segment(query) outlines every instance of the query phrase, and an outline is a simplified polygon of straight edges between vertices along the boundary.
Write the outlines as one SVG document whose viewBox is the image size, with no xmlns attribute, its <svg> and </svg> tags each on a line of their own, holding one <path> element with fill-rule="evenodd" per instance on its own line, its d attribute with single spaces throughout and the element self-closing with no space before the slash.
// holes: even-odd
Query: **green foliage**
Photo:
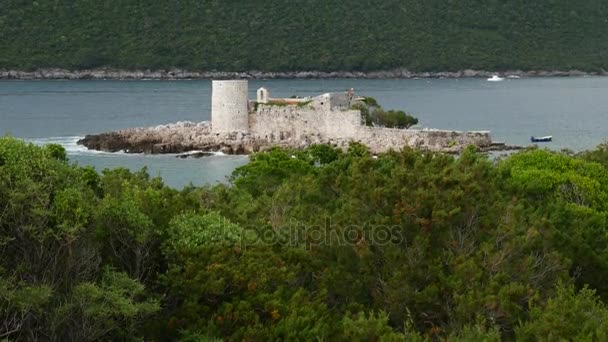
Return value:
<svg viewBox="0 0 608 342">
<path fill-rule="evenodd" d="M 603 295 L 608 294 L 608 287 L 603 275 L 608 269 L 607 256 L 608 236 L 605 234 L 608 204 L 608 169 L 596 163 L 558 153 L 541 150 L 532 150 L 515 155 L 501 163 L 499 167 L 505 180 L 504 184 L 510 193 L 521 198 L 527 218 L 534 226 L 534 230 L 557 246 L 562 254 L 572 260 L 572 273 L 579 273 L 576 279 L 579 285 L 589 284 Z M 589 152 L 596 155 L 602 150 L 601 150 Z"/>
<path fill-rule="evenodd" d="M 369 107 L 364 103 L 356 103 L 350 108 L 354 110 L 359 110 L 361 113 L 362 120 L 366 125 L 371 126 L 372 124 L 372 120 Z"/>
<path fill-rule="evenodd" d="M 102 185 L 115 182 L 109 176 L 102 178 L 89 168 L 80 168 L 68 163 L 64 149 L 56 144 L 42 148 L 10 138 L 0 138 L 0 220 L 0 317 L 0 336 L 18 340 L 84 340 L 136 338 L 142 322 L 159 310 L 158 303 L 149 296 L 138 277 L 130 278 L 124 272 L 133 273 L 127 264 L 114 263 L 116 250 L 105 249 L 104 244 L 119 240 L 130 245 L 120 246 L 123 251 L 137 251 L 137 244 L 120 238 L 121 232 L 129 229 L 145 234 L 143 230 L 150 229 L 152 223 L 134 212 L 132 201 L 122 201 L 111 197 L 112 192 Z M 96 227 L 101 227 L 104 220 L 111 223 L 102 242 L 96 239 Z M 111 264 L 125 266 L 110 272 L 107 266 Z M 132 186 L 126 199 L 138 194 Z"/>
<path fill-rule="evenodd" d="M 7 317 L 13 312 L 23 316 L 29 313 L 41 314 L 52 297 L 52 290 L 47 286 L 30 286 L 16 283 L 15 279 L 0 279 L 0 301 L 2 304 L 2 317 Z"/>
<path fill-rule="evenodd" d="M 373 115 L 377 118 L 374 120 L 377 125 L 379 125 L 390 128 L 408 128 L 417 124 L 418 124 L 418 119 L 411 116 L 403 111 L 398 111 L 394 110 L 384 111 L 374 110 Z"/>
<path fill-rule="evenodd" d="M 256 102 L 256 104 L 253 110 L 257 110 L 258 106 L 260 105 L 276 107 L 282 107 L 295 106 L 299 108 L 302 108 L 307 107 L 311 104 L 312 100 L 308 101 L 300 102 L 294 104 L 282 101 L 270 101 L 267 103 L 261 104 Z"/>
<path fill-rule="evenodd" d="M 275 230 L 291 229 L 291 222 L 301 222 L 297 229 L 320 226 L 339 237 L 347 229 L 355 228 L 357 238 L 344 244 L 326 243 L 309 245 L 315 256 L 334 266 L 318 276 L 318 283 L 327 288 L 334 310 L 344 310 L 356 302 L 365 307 L 373 306 L 390 313 L 390 326 L 400 327 L 410 318 L 416 330 L 438 335 L 445 334 L 438 327 L 447 326 L 456 329 L 476 319 L 482 306 L 484 319 L 499 320 L 503 329 L 511 329 L 526 313 L 520 304 L 536 297 L 545 284 L 564 277 L 567 264 L 560 256 L 539 246 L 542 240 L 529 237 L 523 217 L 495 227 L 495 222 L 501 222 L 514 215 L 518 217 L 517 207 L 505 200 L 499 190 L 495 170 L 486 159 L 469 151 L 458 159 L 442 155 L 422 154 L 409 150 L 372 158 L 363 146 L 354 143 L 346 154 L 308 174 L 305 178 L 283 178 L 281 186 L 267 195 L 269 199 L 258 197 L 256 201 L 271 206 L 270 211 L 261 210 L 258 215 L 271 217 L 270 223 Z M 375 231 L 379 227 L 388 227 L 397 239 L 394 244 L 373 240 Z M 449 303 L 450 310 L 433 303 Z M 249 178 L 253 174 L 249 173 L 238 177 Z M 257 194 L 259 189 L 246 189 Z M 497 240 L 503 241 L 499 246 L 493 243 Z"/>
<path fill-rule="evenodd" d="M 179 341 L 182 342 L 222 342 L 223 340 L 219 338 L 212 337 L 207 334 L 202 332 L 192 331 L 184 331 L 180 336 Z"/>
<path fill-rule="evenodd" d="M 461 333 L 451 335 L 447 340 L 451 342 L 497 342 L 501 341 L 501 337 L 500 333 L 497 328 L 488 329 L 481 325 L 477 324 L 478 325 L 470 326 L 468 325 L 464 327 Z"/>
<path fill-rule="evenodd" d="M 230 184 L 199 188 L 170 189 L 143 170 L 134 173 L 122 168 L 100 173 L 68 163 L 60 147 L 37 147 L 9 137 L 0 139 L 0 337 L 15 340 L 333 340 L 398 341 L 605 340 L 608 315 L 604 302 L 608 299 L 608 171 L 604 147 L 578 155 L 530 149 L 496 161 L 467 148 L 459 157 L 407 149 L 372 156 L 367 147 L 353 141 L 345 152 L 323 144 L 297 151 L 276 149 L 252 155 L 250 163 L 234 171 Z"/>
<path fill-rule="evenodd" d="M 247 189 L 255 196 L 259 195 L 263 193 L 271 192 L 287 178 L 292 177 L 298 177 L 310 173 L 314 171 L 314 167 L 307 161 L 295 158 L 291 151 L 274 149 L 269 152 L 256 154 L 251 157 L 250 163 L 244 166 L 237 168 L 233 174 L 232 178 L 235 184 L 240 188 Z"/>
<path fill-rule="evenodd" d="M 242 233 L 242 229 L 237 225 L 231 223 L 217 213 L 212 213 L 204 215 L 200 215 L 193 213 L 188 213 L 175 217 L 171 222 L 168 230 L 166 247 L 169 253 L 190 253 L 195 252 L 200 248 L 212 244 L 226 245 L 227 247 L 235 245 L 241 241 Z"/>
<path fill-rule="evenodd" d="M 173 334 L 176 330 L 185 333 L 204 331 L 208 336 L 270 340 L 283 339 L 301 339 L 308 340 L 317 337 L 328 336 L 331 326 L 325 306 L 312 294 L 300 287 L 307 281 L 303 269 L 311 262 L 306 255 L 300 252 L 286 250 L 281 253 L 265 246 L 229 247 L 221 243 L 206 242 L 199 245 L 195 250 L 166 248 L 166 254 L 171 266 L 163 279 L 169 290 L 169 301 L 179 304 L 168 313 L 169 324 L 167 334 Z"/>
<path fill-rule="evenodd" d="M 46 146 L 45 147 L 51 156 L 56 159 L 62 161 L 66 161 L 67 159 L 67 155 L 65 149 L 60 145 L 54 144 L 50 144 Z"/>
<path fill-rule="evenodd" d="M 363 98 L 363 103 L 369 107 L 380 107 L 380 106 L 375 98 L 367 96 Z"/>
<path fill-rule="evenodd" d="M 582 3 L 564 0 L 546 1 L 447 1 L 388 0 L 373 4 L 365 1 L 346 2 L 306 1 L 306 9 L 288 2 L 275 0 L 238 2 L 185 0 L 177 2 L 123 0 L 119 3 L 110 0 L 32 1 L 5 0 L 0 7 L 0 67 L 27 69 L 43 67 L 58 67 L 82 69 L 106 66 L 125 68 L 183 68 L 203 70 L 239 71 L 252 70 L 278 71 L 293 70 L 373 70 L 403 68 L 418 71 L 450 71 L 470 68 L 484 70 L 523 69 L 565 70 L 576 69 L 594 71 L 607 70 L 608 28 L 604 20 L 608 15 L 608 9 L 601 0 L 589 0 Z"/>
<path fill-rule="evenodd" d="M 377 314 L 371 313 L 367 316 L 361 311 L 354 319 L 347 316 L 343 318 L 342 322 L 344 333 L 344 337 L 352 341 L 405 341 L 405 336 L 402 334 L 394 332 L 392 328 L 388 325 L 388 315 L 383 312 Z"/>
<path fill-rule="evenodd" d="M 306 101 L 297 103 L 297 107 L 300 107 L 301 108 L 309 106 L 311 104 L 312 100 L 308 101 Z"/>
<path fill-rule="evenodd" d="M 352 109 L 361 111 L 362 118 L 366 125 L 371 126 L 379 126 L 391 128 L 404 128 L 406 129 L 418 124 L 418 119 L 404 112 L 405 111 L 391 110 L 385 111 L 373 97 L 365 97 L 362 101 L 353 105 Z"/>
<path fill-rule="evenodd" d="M 338 160 L 342 153 L 342 150 L 323 144 L 319 144 L 317 145 L 313 145 L 304 151 L 298 153 L 298 157 L 302 159 L 308 159 L 315 164 L 322 165 L 328 164 L 334 161 Z"/>
<path fill-rule="evenodd" d="M 574 287 L 559 285 L 555 297 L 548 300 L 545 305 L 533 307 L 530 313 L 530 319 L 517 328 L 516 333 L 517 339 L 523 341 L 535 341 L 539 340 L 552 341 L 602 341 L 608 339 L 608 310 L 596 295 L 594 291 L 586 287 L 577 292 Z"/>
<path fill-rule="evenodd" d="M 293 105 L 291 104 L 286 102 L 280 101 L 270 101 L 267 103 L 261 104 L 265 106 L 276 107 L 287 107 Z M 257 108 L 256 109 L 257 111 Z"/>
<path fill-rule="evenodd" d="M 608 167 L 608 143 L 601 143 L 596 149 L 579 153 L 579 157 L 585 160 L 599 163 L 605 167 Z"/>
<path fill-rule="evenodd" d="M 549 196 L 555 196 L 562 200 L 575 205 L 595 208 L 603 210 L 608 208 L 608 173 L 605 168 L 598 164 L 588 163 L 580 159 L 572 158 L 562 154 L 554 153 L 544 150 L 533 150 L 526 153 L 519 154 L 502 163 L 505 173 L 509 173 L 510 183 L 516 191 L 536 199 L 545 199 Z"/>
<path fill-rule="evenodd" d="M 102 273 L 100 283 L 85 282 L 77 285 L 68 299 L 55 310 L 53 321 L 54 328 L 65 333 L 59 337 L 63 340 L 97 340 L 110 336 L 119 337 L 126 340 L 136 340 L 135 335 L 143 321 L 159 311 L 160 307 L 156 300 L 141 300 L 144 294 L 144 286 L 123 273 L 119 273 L 106 268 Z"/>
</svg>

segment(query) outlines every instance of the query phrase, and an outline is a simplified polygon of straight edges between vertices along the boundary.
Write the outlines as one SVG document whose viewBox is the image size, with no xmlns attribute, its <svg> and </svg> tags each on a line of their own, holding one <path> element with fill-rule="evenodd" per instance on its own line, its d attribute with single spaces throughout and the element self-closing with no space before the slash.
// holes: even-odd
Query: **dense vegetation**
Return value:
<svg viewBox="0 0 608 342">
<path fill-rule="evenodd" d="M 468 0 L 450 1 L 440 0 L 328 1 L 318 0 L 296 1 L 271 0 L 228 1 L 206 0 L 153 1 L 127 0 L 75 0 L 67 1 L 45 0 L 2 0 L 0 4 L 0 68 L 18 68 L 61 67 L 77 69 L 105 66 L 124 68 L 166 68 L 175 67 L 199 70 L 245 71 L 250 70 L 279 71 L 308 70 L 333 71 L 359 70 L 364 71 L 402 67 L 417 71 L 451 71 L 469 68 L 494 70 L 507 69 L 579 69 L 589 71 L 608 69 L 608 4 L 602 0 L 573 1 L 569 0 Z"/>
<path fill-rule="evenodd" d="M 495 162 L 471 149 L 459 157 L 409 150 L 372 157 L 364 146 L 353 144 L 346 153 L 321 145 L 302 151 L 275 150 L 252 156 L 250 163 L 234 171 L 229 185 L 174 190 L 142 171 L 133 173 L 123 169 L 105 170 L 102 174 L 70 163 L 60 146 L 36 147 L 11 138 L 0 138 L 0 339 L 21 340 L 78 341 L 139 339 L 196 341 L 220 339 L 241 340 L 284 340 L 425 341 L 573 340 L 602 341 L 608 337 L 608 226 L 608 149 L 603 147 L 580 156 L 532 149 Z"/>
<path fill-rule="evenodd" d="M 376 126 L 392 128 L 409 128 L 419 123 L 417 118 L 401 110 L 385 110 L 380 106 L 375 98 L 370 97 L 366 97 L 361 101 L 355 103 L 352 108 L 361 112 L 362 120 L 367 126 Z"/>
</svg>

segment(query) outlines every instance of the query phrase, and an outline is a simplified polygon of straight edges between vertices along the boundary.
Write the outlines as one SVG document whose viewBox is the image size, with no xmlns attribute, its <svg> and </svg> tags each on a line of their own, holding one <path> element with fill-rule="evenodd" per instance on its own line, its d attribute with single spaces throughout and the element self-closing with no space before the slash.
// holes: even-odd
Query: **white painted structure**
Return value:
<svg viewBox="0 0 608 342">
<path fill-rule="evenodd" d="M 267 104 L 269 101 L 269 94 L 267 89 L 262 87 L 257 90 L 257 102 L 260 103 Z"/>
<path fill-rule="evenodd" d="M 241 132 L 246 132 L 249 130 L 248 87 L 248 80 L 214 80 L 212 83 L 212 112 L 211 116 L 212 122 L 212 129 L 214 133 Z"/>
</svg>

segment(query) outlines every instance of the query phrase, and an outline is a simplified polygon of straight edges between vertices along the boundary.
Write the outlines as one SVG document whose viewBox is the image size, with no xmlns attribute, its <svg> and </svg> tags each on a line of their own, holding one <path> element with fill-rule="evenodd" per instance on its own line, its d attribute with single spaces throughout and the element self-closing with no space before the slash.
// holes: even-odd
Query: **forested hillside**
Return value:
<svg viewBox="0 0 608 342">
<path fill-rule="evenodd" d="M 578 156 L 530 149 L 496 162 L 469 149 L 458 158 L 408 149 L 372 157 L 365 147 L 354 143 L 345 152 L 323 145 L 300 151 L 273 150 L 252 156 L 250 163 L 234 171 L 230 184 L 177 190 L 164 186 L 161 179 L 151 179 L 144 170 L 132 173 L 122 168 L 101 173 L 69 163 L 61 146 L 36 147 L 11 138 L 0 138 L 0 338 L 12 341 L 120 341 L 311 340 L 326 341 L 605 341 L 608 334 L 608 241 L 607 226 L 608 204 L 608 150 L 605 146 Z"/>
<path fill-rule="evenodd" d="M 0 4 L 0 69 L 28 69 L 55 67 L 78 69 L 107 66 L 127 69 L 175 67 L 194 70 L 241 71 L 255 70 L 270 71 L 316 70 L 321 71 L 371 71 L 401 67 L 416 71 L 455 71 L 469 68 L 491 70 L 515 69 L 532 70 L 570 70 L 597 71 L 608 68 L 608 2 L 601 0 L 503 0 L 428 0 L 338 1 L 316 0 L 253 0 L 243 1 L 187 0 L 170 1 L 112 0 L 2 0 Z"/>
</svg>

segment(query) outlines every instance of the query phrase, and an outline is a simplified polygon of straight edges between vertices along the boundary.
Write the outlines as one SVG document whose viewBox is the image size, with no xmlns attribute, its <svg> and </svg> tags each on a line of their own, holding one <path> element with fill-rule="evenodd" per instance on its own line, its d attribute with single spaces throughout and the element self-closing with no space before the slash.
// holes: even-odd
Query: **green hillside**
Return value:
<svg viewBox="0 0 608 342">
<path fill-rule="evenodd" d="M 0 68 L 31 69 L 45 67 L 60 67 L 76 69 L 106 66 L 130 69 L 175 67 L 196 70 L 241 71 L 252 70 L 275 71 L 316 70 L 322 71 L 347 70 L 369 71 L 402 67 L 415 71 L 452 71 L 470 68 L 492 70 L 515 69 L 533 70 L 574 69 L 597 71 L 608 68 L 608 2 L 601 0 L 457 0 L 364 0 L 342 1 L 313 0 L 301 1 L 258 0 L 238 1 L 200 0 L 152 1 L 130 0 L 113 1 L 105 0 L 2 0 L 0 4 Z"/>
</svg>

